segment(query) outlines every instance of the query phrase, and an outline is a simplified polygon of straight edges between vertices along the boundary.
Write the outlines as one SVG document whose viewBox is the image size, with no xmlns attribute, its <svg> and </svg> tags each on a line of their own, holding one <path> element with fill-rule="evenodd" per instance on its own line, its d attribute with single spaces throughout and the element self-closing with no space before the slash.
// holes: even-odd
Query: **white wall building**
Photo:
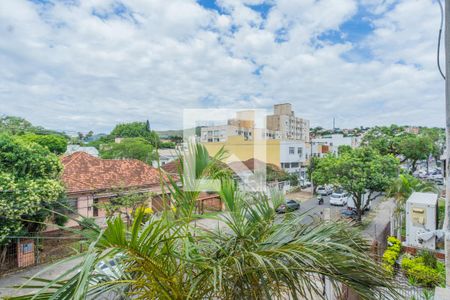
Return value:
<svg viewBox="0 0 450 300">
<path fill-rule="evenodd" d="M 159 166 L 162 166 L 168 163 L 177 159 L 178 159 L 179 155 L 179 151 L 176 149 L 158 149 L 159 162 Z M 152 166 L 156 168 L 158 167 L 158 161 L 156 160 L 152 162 Z"/>
<path fill-rule="evenodd" d="M 361 137 L 351 136 L 345 136 L 342 134 L 331 134 L 331 135 L 319 137 L 320 138 L 313 138 L 311 141 L 312 152 L 312 156 L 318 157 L 322 157 L 329 153 L 338 154 L 338 150 L 339 146 L 346 145 L 355 148 L 359 146 L 361 141 Z"/>
<path fill-rule="evenodd" d="M 65 155 L 70 155 L 76 152 L 84 152 L 90 155 L 95 157 L 99 157 L 99 151 L 94 147 L 86 147 L 78 145 L 68 145 L 66 150 Z"/>
<path fill-rule="evenodd" d="M 281 168 L 287 172 L 292 173 L 298 173 L 306 163 L 306 143 L 303 141 L 291 141 L 285 140 L 280 142 L 280 162 Z"/>
</svg>

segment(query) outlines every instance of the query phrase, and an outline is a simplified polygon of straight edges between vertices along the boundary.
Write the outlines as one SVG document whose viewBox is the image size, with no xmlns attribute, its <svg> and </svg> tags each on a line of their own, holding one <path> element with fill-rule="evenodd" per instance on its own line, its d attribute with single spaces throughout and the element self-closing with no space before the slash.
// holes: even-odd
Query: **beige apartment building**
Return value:
<svg viewBox="0 0 450 300">
<path fill-rule="evenodd" d="M 309 142 L 309 131 L 310 125 L 308 120 L 302 118 L 296 117 L 294 112 L 290 103 L 283 103 L 274 105 L 274 111 L 273 115 L 267 116 L 266 126 L 268 130 L 280 132 L 282 140 L 299 140 Z"/>
</svg>

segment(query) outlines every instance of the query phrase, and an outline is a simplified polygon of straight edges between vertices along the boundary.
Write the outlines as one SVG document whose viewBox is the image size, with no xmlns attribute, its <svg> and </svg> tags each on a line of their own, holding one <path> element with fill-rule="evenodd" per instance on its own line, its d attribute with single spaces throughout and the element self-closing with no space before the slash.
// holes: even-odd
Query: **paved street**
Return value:
<svg viewBox="0 0 450 300">
<path fill-rule="evenodd" d="M 10 274 L 0 278 L 0 299 L 6 296 L 18 296 L 26 294 L 30 294 L 34 291 L 31 289 L 26 289 L 20 290 L 10 287 L 23 284 L 28 280 L 24 277 L 30 277 L 44 270 L 50 266 L 48 263 L 43 265 L 35 266 L 22 271 Z M 56 268 L 49 269 L 39 276 L 40 277 L 48 279 L 53 279 L 62 274 L 80 262 L 80 259 L 76 259 L 69 262 L 63 263 Z"/>
</svg>

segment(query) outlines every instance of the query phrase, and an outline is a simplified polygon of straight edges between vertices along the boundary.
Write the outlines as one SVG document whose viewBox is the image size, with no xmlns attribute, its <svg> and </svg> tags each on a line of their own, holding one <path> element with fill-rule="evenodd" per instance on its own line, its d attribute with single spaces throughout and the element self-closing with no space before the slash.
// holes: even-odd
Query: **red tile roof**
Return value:
<svg viewBox="0 0 450 300">
<path fill-rule="evenodd" d="M 62 175 L 62 179 L 66 187 L 67 193 L 76 193 L 90 191 L 95 191 L 108 190 L 116 188 L 135 188 L 155 186 L 160 185 L 160 174 L 158 170 L 148 165 L 141 161 L 132 159 L 121 160 L 115 159 L 100 159 L 83 152 L 76 152 L 70 155 L 62 157 L 62 162 L 64 166 L 64 170 Z"/>
<path fill-rule="evenodd" d="M 169 174 L 175 175 L 173 174 L 179 174 L 180 163 L 180 159 L 176 159 L 172 161 L 165 164 L 166 165 L 161 166 L 162 169 Z"/>
</svg>

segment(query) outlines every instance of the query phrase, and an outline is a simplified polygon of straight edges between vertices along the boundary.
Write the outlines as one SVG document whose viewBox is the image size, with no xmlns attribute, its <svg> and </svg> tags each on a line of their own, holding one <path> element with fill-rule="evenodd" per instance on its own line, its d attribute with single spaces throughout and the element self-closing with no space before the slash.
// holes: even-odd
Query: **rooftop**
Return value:
<svg viewBox="0 0 450 300">
<path fill-rule="evenodd" d="M 62 175 L 62 179 L 66 187 L 68 193 L 73 193 L 109 190 L 117 188 L 140 188 L 160 185 L 160 180 L 159 171 L 141 161 L 132 159 L 119 160 L 117 159 L 101 159 L 88 154 L 84 152 L 76 152 L 70 155 L 64 156 L 61 160 L 64 166 L 64 170 Z"/>
</svg>

